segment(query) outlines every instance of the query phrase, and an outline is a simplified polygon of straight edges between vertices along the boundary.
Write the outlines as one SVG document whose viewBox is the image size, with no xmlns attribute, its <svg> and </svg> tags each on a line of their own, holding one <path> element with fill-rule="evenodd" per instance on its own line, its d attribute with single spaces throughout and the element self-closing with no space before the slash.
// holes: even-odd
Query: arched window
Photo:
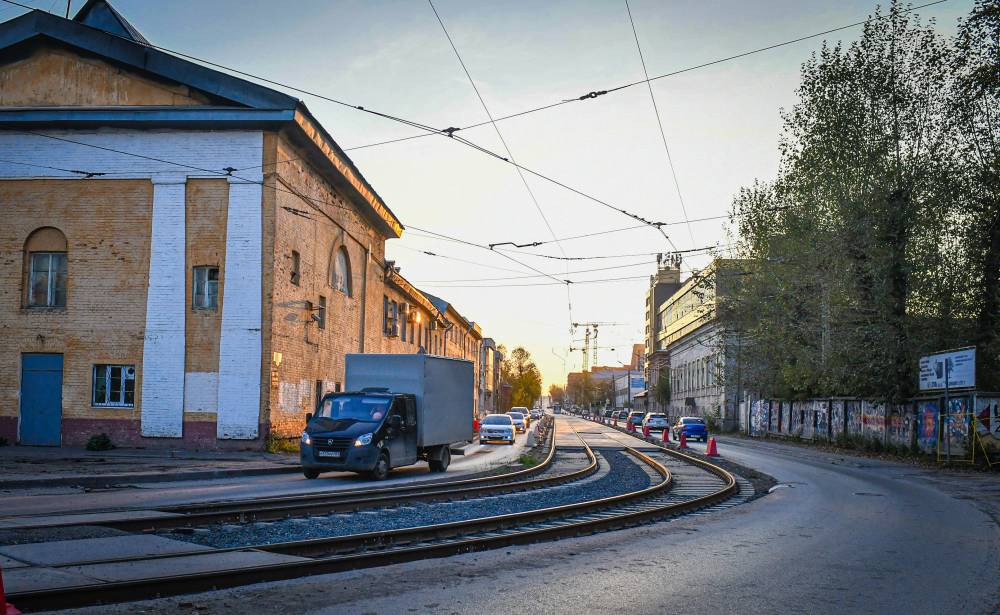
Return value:
<svg viewBox="0 0 1000 615">
<path fill-rule="evenodd" d="M 26 240 L 24 248 L 24 280 L 25 296 L 24 305 L 31 308 L 58 307 L 65 307 L 67 296 L 67 241 L 64 234 L 56 228 L 44 227 L 33 231 Z"/>
<path fill-rule="evenodd" d="M 350 297 L 352 293 L 351 288 L 351 274 L 349 258 L 345 247 L 341 247 L 334 252 L 332 272 L 332 285 L 335 289 L 341 291 Z"/>
</svg>

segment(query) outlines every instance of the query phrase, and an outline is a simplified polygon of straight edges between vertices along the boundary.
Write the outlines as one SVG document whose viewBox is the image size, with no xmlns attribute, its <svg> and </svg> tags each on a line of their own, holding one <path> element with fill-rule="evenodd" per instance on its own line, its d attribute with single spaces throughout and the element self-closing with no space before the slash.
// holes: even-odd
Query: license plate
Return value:
<svg viewBox="0 0 1000 615">
<path fill-rule="evenodd" d="M 318 451 L 318 456 L 320 457 L 341 458 L 341 451 Z"/>
</svg>

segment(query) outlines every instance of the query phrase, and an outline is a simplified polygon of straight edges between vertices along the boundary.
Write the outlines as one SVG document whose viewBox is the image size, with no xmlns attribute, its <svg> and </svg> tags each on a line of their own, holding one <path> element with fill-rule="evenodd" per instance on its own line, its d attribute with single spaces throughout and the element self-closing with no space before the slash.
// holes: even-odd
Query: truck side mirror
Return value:
<svg viewBox="0 0 1000 615">
<path fill-rule="evenodd" d="M 390 416 L 389 420 L 389 424 L 391 428 L 397 431 L 401 429 L 401 422 L 402 424 L 401 417 L 395 414 Z"/>
<path fill-rule="evenodd" d="M 309 412 L 307 412 L 305 416 L 305 422 L 308 423 L 310 422 L 313 417 L 313 413 Z"/>
</svg>

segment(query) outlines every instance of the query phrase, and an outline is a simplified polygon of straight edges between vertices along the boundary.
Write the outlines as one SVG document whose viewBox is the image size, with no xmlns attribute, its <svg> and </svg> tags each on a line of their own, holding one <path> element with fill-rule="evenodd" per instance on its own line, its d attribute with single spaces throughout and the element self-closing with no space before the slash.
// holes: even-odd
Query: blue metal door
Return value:
<svg viewBox="0 0 1000 615">
<path fill-rule="evenodd" d="M 61 442 L 61 399 L 63 356 L 59 354 L 33 354 L 22 354 L 20 400 L 20 421 L 19 440 L 22 445 L 51 446 L 59 446 Z"/>
</svg>

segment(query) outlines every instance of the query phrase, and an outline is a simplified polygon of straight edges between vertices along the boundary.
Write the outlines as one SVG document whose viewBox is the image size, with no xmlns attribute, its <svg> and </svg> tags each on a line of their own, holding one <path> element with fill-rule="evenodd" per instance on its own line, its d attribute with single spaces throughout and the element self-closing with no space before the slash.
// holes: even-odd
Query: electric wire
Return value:
<svg viewBox="0 0 1000 615">
<path fill-rule="evenodd" d="M 662 119 L 649 77 L 645 60 L 628 0 L 624 0 L 628 16 L 646 83 L 666 157 L 678 198 L 690 237 L 692 246 L 696 244 L 691 225 L 688 219 L 688 215 L 675 168 L 666 137 Z"/>
</svg>

